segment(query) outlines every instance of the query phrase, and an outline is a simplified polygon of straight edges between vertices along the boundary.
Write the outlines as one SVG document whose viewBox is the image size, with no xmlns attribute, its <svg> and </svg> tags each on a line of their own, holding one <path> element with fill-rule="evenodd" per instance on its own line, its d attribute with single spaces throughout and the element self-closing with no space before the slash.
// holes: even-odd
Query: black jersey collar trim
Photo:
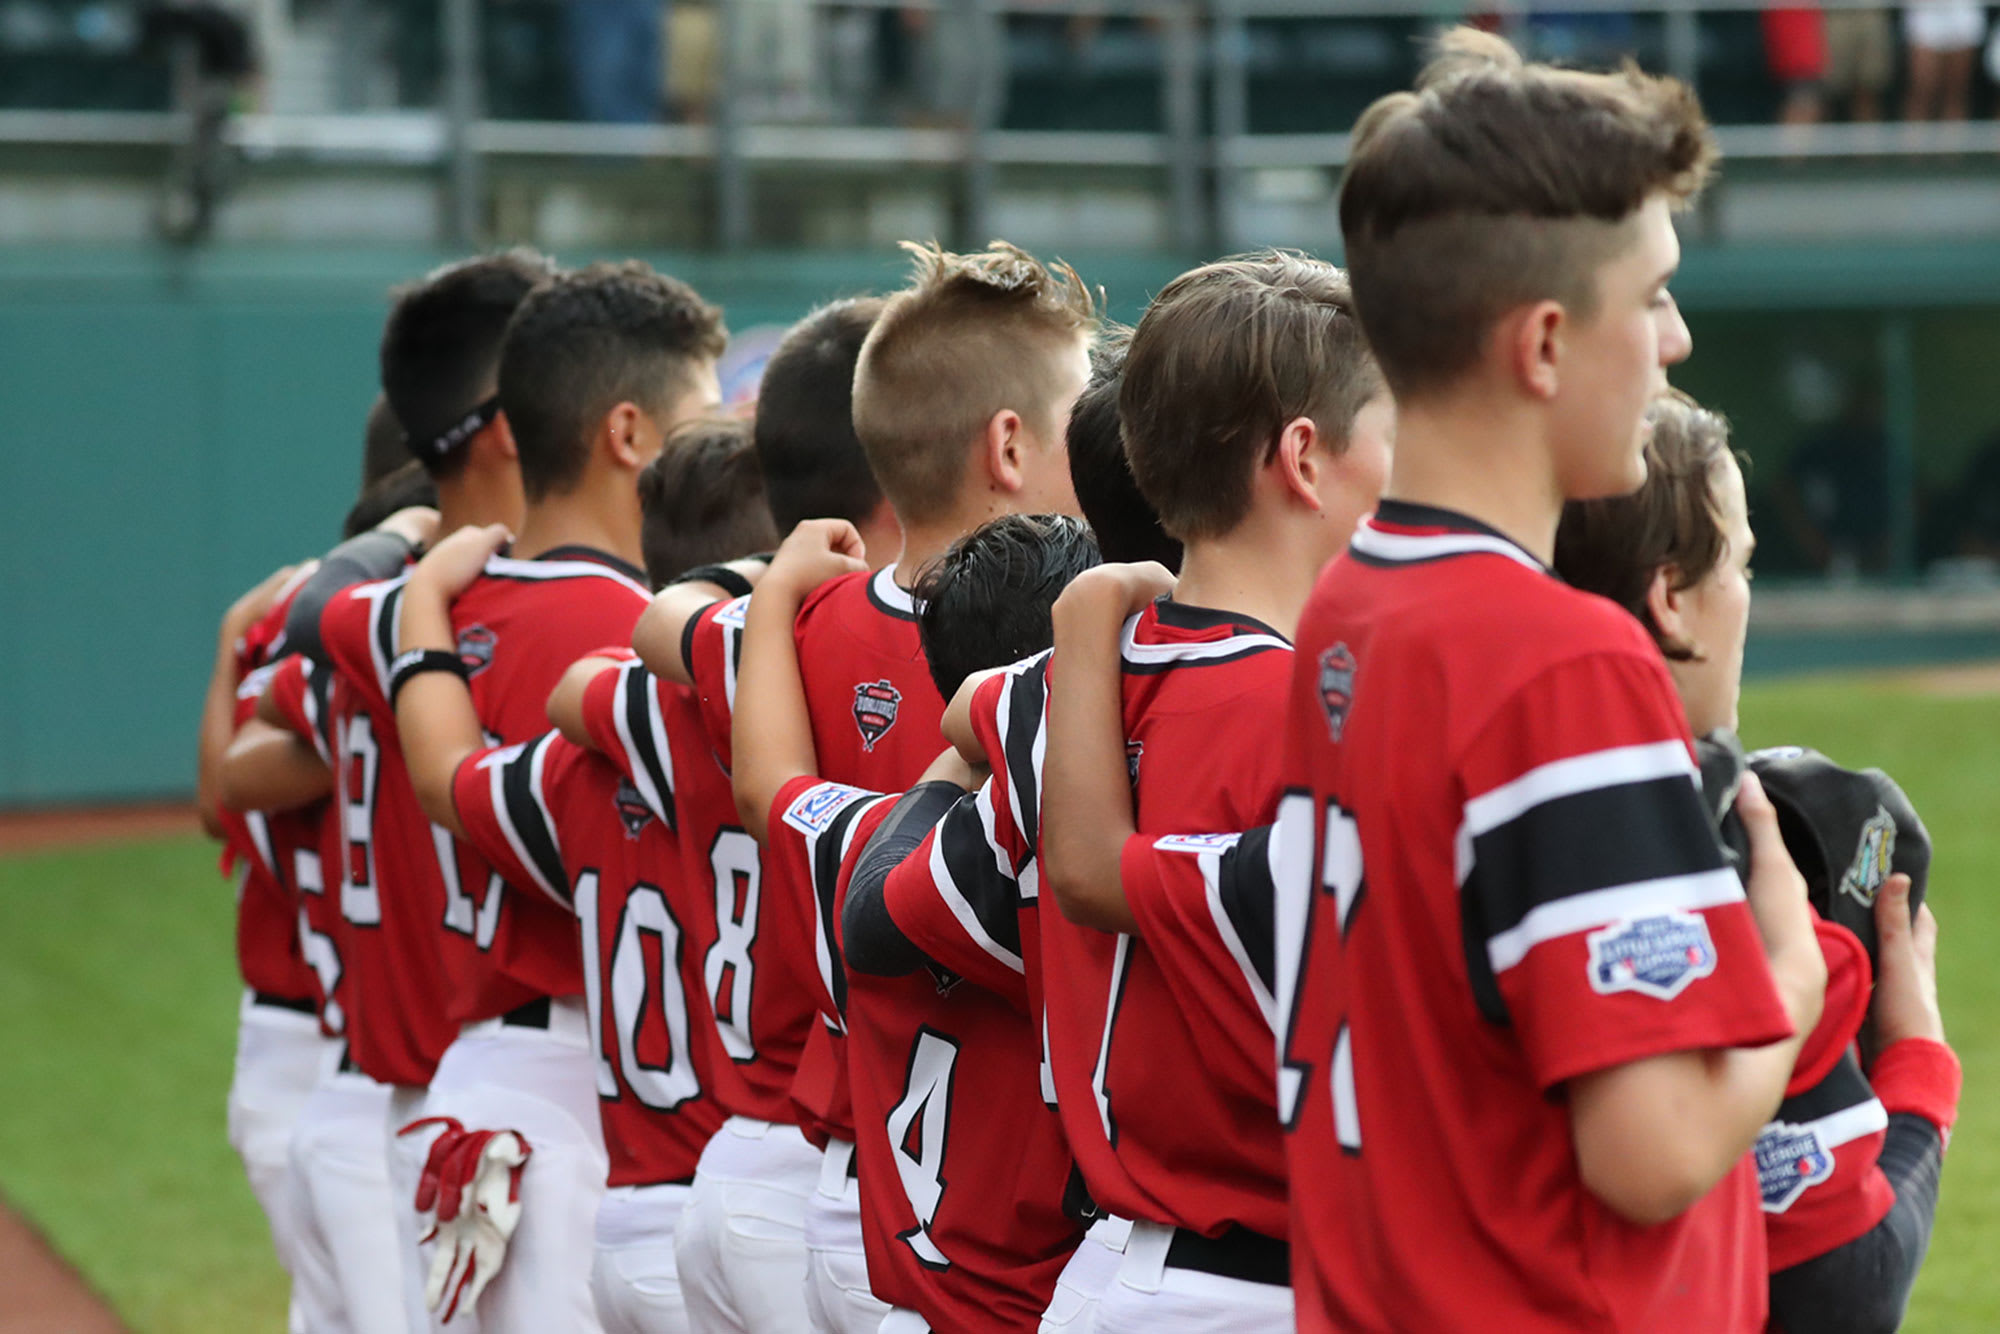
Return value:
<svg viewBox="0 0 2000 1334">
<path fill-rule="evenodd" d="M 1255 618 L 1231 611 L 1203 607 L 1173 600 L 1171 595 L 1163 595 L 1154 601 L 1156 620 L 1162 624 L 1185 630 L 1198 631 L 1221 628 L 1233 629 L 1243 633 L 1268 635 L 1290 643 L 1290 638 Z"/>
<path fill-rule="evenodd" d="M 894 577 L 895 565 L 884 567 L 869 579 L 867 585 L 868 598 L 877 609 L 895 618 L 912 622 L 916 620 L 916 603 L 913 594 L 896 583 Z"/>
<path fill-rule="evenodd" d="M 651 586 L 646 572 L 638 566 L 610 553 L 582 544 L 566 544 L 551 548 L 536 557 L 535 561 L 580 560 L 589 561 L 606 566 L 624 575 L 645 587 Z"/>
<path fill-rule="evenodd" d="M 1482 552 L 1504 555 L 1540 572 L 1553 575 L 1553 570 L 1515 539 L 1496 528 L 1460 511 L 1412 502 L 1383 499 L 1374 515 L 1364 520 L 1353 541 L 1350 553 L 1366 562 L 1378 564 L 1407 564 Z M 1442 528 L 1448 531 L 1440 534 L 1409 534 L 1385 532 L 1378 524 L 1417 528 Z"/>
</svg>

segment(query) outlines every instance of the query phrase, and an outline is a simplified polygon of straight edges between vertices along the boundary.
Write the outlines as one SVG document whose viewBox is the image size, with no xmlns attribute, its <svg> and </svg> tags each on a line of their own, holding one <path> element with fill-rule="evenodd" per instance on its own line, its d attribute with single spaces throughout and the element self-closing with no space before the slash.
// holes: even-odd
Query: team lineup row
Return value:
<svg viewBox="0 0 2000 1334">
<path fill-rule="evenodd" d="M 637 262 L 564 271 L 523 250 L 459 262 L 397 294 L 384 334 L 363 490 L 339 547 L 262 581 L 225 614 L 201 731 L 201 809 L 240 874 L 238 954 L 246 985 L 229 1125 L 291 1280 L 294 1331 L 1310 1331 L 1894 1329 L 1927 1246 L 1960 1077 L 1938 1013 L 1926 830 L 1894 781 L 1796 748 L 1745 755 L 1733 739 L 1754 538 L 1726 423 L 1665 384 L 1692 342 L 1667 289 L 1679 255 L 1671 217 L 1713 170 L 1714 145 L 1691 92 L 1673 80 L 1525 65 L 1498 37 L 1449 33 L 1415 91 L 1383 99 L 1360 121 L 1340 203 L 1348 269 L 1275 250 L 1199 266 L 1158 292 L 1133 331 L 1110 329 L 1083 278 L 1002 243 L 968 256 L 914 244 L 907 288 L 830 304 L 793 326 L 766 366 L 752 421 L 718 418 L 722 312 Z"/>
</svg>

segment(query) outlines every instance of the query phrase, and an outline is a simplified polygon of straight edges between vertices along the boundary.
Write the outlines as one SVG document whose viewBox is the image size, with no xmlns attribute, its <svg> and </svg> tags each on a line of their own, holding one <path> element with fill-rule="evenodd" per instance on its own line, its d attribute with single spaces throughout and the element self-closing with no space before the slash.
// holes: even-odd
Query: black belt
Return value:
<svg viewBox="0 0 2000 1334">
<path fill-rule="evenodd" d="M 1175 1230 L 1166 1255 L 1166 1266 L 1270 1285 L 1290 1285 L 1289 1246 L 1287 1242 L 1237 1225 L 1230 1225 L 1218 1237 L 1210 1238 L 1186 1229 Z"/>
<path fill-rule="evenodd" d="M 502 1025 L 544 1030 L 549 1029 L 551 1022 L 551 1000 L 546 996 L 526 1003 L 501 1015 L 499 1021 Z"/>
<path fill-rule="evenodd" d="M 317 1006 L 311 998 L 299 999 L 289 998 L 261 991 L 253 991 L 252 999 L 253 1004 L 292 1011 L 314 1016 L 317 1012 Z"/>
<path fill-rule="evenodd" d="M 338 1073 L 349 1074 L 360 1074 L 364 1073 L 352 1059 L 351 1047 L 343 1043 L 337 1069 Z"/>
</svg>

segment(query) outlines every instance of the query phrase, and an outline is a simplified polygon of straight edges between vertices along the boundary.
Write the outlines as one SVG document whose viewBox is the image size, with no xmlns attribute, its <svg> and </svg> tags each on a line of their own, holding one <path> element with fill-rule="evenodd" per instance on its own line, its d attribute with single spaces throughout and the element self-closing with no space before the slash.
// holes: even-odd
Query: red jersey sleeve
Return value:
<svg viewBox="0 0 2000 1334">
<path fill-rule="evenodd" d="M 1537 674 L 1505 698 L 1471 736 L 1454 766 L 1463 804 L 1455 841 L 1461 929 L 1475 997 L 1489 1020 L 1511 1023 L 1535 1079 L 1545 1089 L 1572 1077 L 1675 1051 L 1762 1045 L 1791 1035 L 1740 880 L 1728 869 L 1699 797 L 1690 743 L 1670 679 L 1658 659 L 1607 649 L 1579 654 Z"/>
<path fill-rule="evenodd" d="M 851 860 L 865 843 L 865 835 L 885 815 L 892 800 L 881 793 L 803 775 L 784 784 L 772 802 L 767 831 L 765 875 L 782 886 L 801 891 L 812 918 L 822 1013 L 831 1020 L 846 1013 L 846 985 L 838 928 L 842 894 Z M 862 819 L 878 807 L 882 808 L 871 821 Z"/>
<path fill-rule="evenodd" d="M 593 745 L 632 783 L 651 812 L 670 829 L 677 829 L 674 768 L 664 705 L 664 693 L 681 688 L 652 675 L 641 663 L 631 662 L 597 673 L 586 689 L 583 706 L 584 721 Z"/>
<path fill-rule="evenodd" d="M 467 841 L 508 883 L 521 888 L 533 887 L 568 908 L 573 904 L 561 854 L 559 833 L 548 795 L 564 770 L 573 763 L 579 751 L 552 731 L 529 742 L 477 751 L 460 763 L 453 780 L 453 800 Z"/>
<path fill-rule="evenodd" d="M 683 632 L 682 657 L 692 677 L 705 729 L 718 757 L 725 769 L 731 766 L 731 731 L 738 671 L 749 600 L 747 596 L 710 604 L 688 622 Z"/>
<path fill-rule="evenodd" d="M 327 705 L 330 674 L 324 669 L 315 667 L 302 656 L 294 654 L 245 678 L 238 696 L 253 702 L 260 695 L 270 699 L 286 728 L 311 744 L 324 762 L 333 764 L 331 727 L 332 722 Z"/>
<path fill-rule="evenodd" d="M 390 667 L 397 654 L 397 615 L 407 574 L 389 580 L 354 585 L 336 594 L 321 611 L 320 628 L 321 643 L 332 665 L 359 692 L 366 705 L 388 713 L 388 684 Z"/>
<path fill-rule="evenodd" d="M 1138 932 L 1166 972 L 1176 994 L 1208 997 L 1233 992 L 1245 994 L 1274 1029 L 1274 887 L 1272 826 L 1262 826 L 1245 834 L 1132 835 L 1121 854 L 1121 884 Z"/>
<path fill-rule="evenodd" d="M 956 802 L 920 846 L 891 873 L 884 885 L 885 906 L 901 933 L 933 962 L 1026 1009 L 1027 1000 L 1020 928 L 1021 893 L 1010 848 L 1014 842 L 1003 832 L 1012 820 L 992 778 Z"/>
</svg>

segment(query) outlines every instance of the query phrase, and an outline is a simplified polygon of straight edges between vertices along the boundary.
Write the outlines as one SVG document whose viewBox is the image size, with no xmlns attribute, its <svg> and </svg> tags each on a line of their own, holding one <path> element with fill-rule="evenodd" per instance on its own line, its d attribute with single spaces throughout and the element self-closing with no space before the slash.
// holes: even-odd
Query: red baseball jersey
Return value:
<svg viewBox="0 0 2000 1334">
<path fill-rule="evenodd" d="M 1807 1039 L 1777 1115 L 1764 1127 L 1753 1150 L 1766 1226 L 1770 1269 L 1775 1272 L 1834 1250 L 1875 1227 L 1894 1204 L 1894 1191 L 1877 1163 L 1886 1134 L 1889 1115 L 1862 1071 L 1855 1046 L 1866 1016 L 1873 985 L 1872 968 L 1864 945 L 1846 928 L 1823 920 L 1815 923 L 1830 975 L 1821 1020 Z"/>
<path fill-rule="evenodd" d="M 236 946 L 240 975 L 252 991 L 296 1003 L 314 999 L 319 989 L 302 951 L 298 927 L 299 889 L 292 861 L 296 850 L 317 850 L 322 804 L 310 807 L 279 813 L 221 811 L 224 834 L 223 869 L 238 876 Z M 235 646 L 238 686 L 233 721 L 239 727 L 250 718 L 277 664 L 285 658 L 283 625 L 300 581 L 295 577 L 270 609 Z"/>
<path fill-rule="evenodd" d="M 344 932 L 337 900 L 326 892 L 326 867 L 339 867 L 339 804 L 329 798 L 302 810 L 266 818 L 253 814 L 245 818 L 268 874 L 284 883 L 295 897 L 292 930 L 299 951 L 308 968 L 313 1000 L 326 1036 L 344 1036 L 350 989 L 343 962 Z M 334 672 L 295 654 L 244 680 L 246 691 L 255 684 L 271 699 L 288 729 L 309 741 L 330 770 L 335 764 Z"/>
<path fill-rule="evenodd" d="M 684 882 L 702 906 L 683 916 L 687 946 L 702 963 L 705 1037 L 715 1048 L 711 1063 L 717 1100 L 731 1113 L 789 1125 L 799 1119 L 790 1091 L 808 1035 L 819 1022 L 813 975 L 813 930 L 807 917 L 765 891 L 760 850 L 738 821 L 730 780 L 715 759 L 690 690 L 654 677 L 637 663 L 599 673 L 585 694 L 585 719 L 594 745 L 620 770 L 633 800 L 677 834 Z"/>
<path fill-rule="evenodd" d="M 1159 940 L 1077 927 L 1036 894 L 1039 934 L 1041 1008 L 1054 1091 L 1078 1166 L 1096 1204 L 1116 1215 L 1167 1223 L 1215 1236 L 1233 1224 L 1276 1238 L 1286 1235 L 1285 1168 L 1261 1046 L 1236 1051 L 1260 1010 L 1240 975 L 1220 991 L 1188 991 L 1176 981 L 1203 970 L 1197 961 L 1181 958 L 1186 936 L 1162 922 Z M 1127 623 L 1122 654 L 1124 725 L 1140 830 L 1192 834 L 1237 831 L 1269 820 L 1277 798 L 1284 684 L 1290 674 L 1290 643 L 1255 620 L 1162 600 Z M 979 692 L 974 717 L 1005 799 L 993 801 L 1000 849 L 1025 887 L 1038 831 L 1046 665 L 1012 672 Z"/>
<path fill-rule="evenodd" d="M 532 561 L 496 556 L 450 609 L 459 653 L 467 666 L 474 703 L 490 744 L 509 744 L 533 738 L 546 729 L 546 697 L 571 663 L 603 644 L 625 642 L 650 599 L 640 571 L 615 557 L 584 548 L 559 547 Z M 580 994 L 582 983 L 573 918 L 538 894 L 507 894 L 505 881 L 478 855 L 425 822 L 431 833 L 432 859 L 439 868 L 443 903 L 432 920 L 444 966 L 451 1017 L 459 1023 L 494 1018 L 539 997 Z M 386 750 L 395 744 L 386 675 L 395 652 L 402 579 L 348 590 L 332 601 L 322 616 L 322 639 L 344 677 L 388 726 Z M 418 848 L 397 846 L 383 870 L 395 877 L 404 857 L 423 859 Z M 360 873 L 360 857 L 351 857 L 350 880 Z"/>
<path fill-rule="evenodd" d="M 810 886 L 825 935 L 831 997 L 850 1017 L 846 1046 L 860 1172 L 863 1231 L 872 1290 L 885 1301 L 920 1312 L 935 1330 L 1035 1330 L 1053 1294 L 1056 1278 L 1082 1235 L 1080 1223 L 1064 1210 L 1071 1163 L 1058 1120 L 1039 1097 L 1039 1043 L 1019 1007 L 942 969 L 893 978 L 844 973 L 836 931 L 850 878 L 871 835 L 893 808 L 895 797 L 806 776 L 786 784 L 772 804 L 768 854 L 774 867 Z"/>
<path fill-rule="evenodd" d="M 329 704 L 334 742 L 334 831 L 322 859 L 327 901 L 337 912 L 338 930 L 328 933 L 338 946 L 344 979 L 349 1056 L 363 1072 L 381 1083 L 424 1086 L 459 1028 L 450 1011 L 436 928 L 447 901 L 447 875 L 454 892 L 462 882 L 451 835 L 425 818 L 412 788 L 386 697 L 388 667 L 395 655 L 395 614 L 406 575 L 391 580 L 353 586 L 334 597 L 321 614 L 321 640 L 334 665 L 335 679 Z"/>
<path fill-rule="evenodd" d="M 1766 1316 L 1766 1252 L 1755 1167 L 1748 1154 L 1714 1190 L 1671 1223 L 1638 1228 L 1612 1212 L 1581 1181 L 1561 1086 L 1568 1079 L 1670 1052 L 1769 1044 L 1790 1033 L 1741 884 L 1726 865 L 1697 791 L 1691 739 L 1663 660 L 1638 622 L 1608 601 L 1569 589 L 1515 543 L 1463 516 L 1387 501 L 1322 575 L 1304 615 L 1289 703 L 1286 793 L 1279 816 L 1276 1010 L 1280 1019 L 1279 1100 L 1291 1169 L 1294 1282 L 1301 1330 L 1757 1331 Z"/>
<path fill-rule="evenodd" d="M 859 572 L 828 581 L 807 598 L 796 621 L 795 637 L 820 774 L 827 779 L 879 791 L 902 791 L 914 783 L 944 747 L 940 726 L 944 706 L 923 657 L 912 597 L 894 582 L 891 565 L 871 574 Z M 730 761 L 729 737 L 747 598 L 712 605 L 689 623 L 682 645 L 712 744 L 726 767 Z M 810 1034 L 792 1094 L 818 1132 L 852 1140 L 855 1130 L 842 1048 L 844 1023 L 836 1006 L 825 1011 L 826 1025 Z M 804 912 L 812 900 L 809 884 L 786 881 L 781 869 L 766 866 L 770 892 Z"/>
<path fill-rule="evenodd" d="M 596 1086 L 610 1169 L 607 1183 L 612 1187 L 691 1181 L 703 1148 L 728 1114 L 715 1098 L 713 1021 L 707 1012 L 704 958 L 696 923 L 713 905 L 686 877 L 676 830 L 639 796 L 635 783 L 601 755 L 549 732 L 527 743 L 477 752 L 460 764 L 452 792 L 466 838 L 514 887 L 531 886 L 581 922 L 580 962 L 591 1029 L 597 1040 Z"/>
</svg>

